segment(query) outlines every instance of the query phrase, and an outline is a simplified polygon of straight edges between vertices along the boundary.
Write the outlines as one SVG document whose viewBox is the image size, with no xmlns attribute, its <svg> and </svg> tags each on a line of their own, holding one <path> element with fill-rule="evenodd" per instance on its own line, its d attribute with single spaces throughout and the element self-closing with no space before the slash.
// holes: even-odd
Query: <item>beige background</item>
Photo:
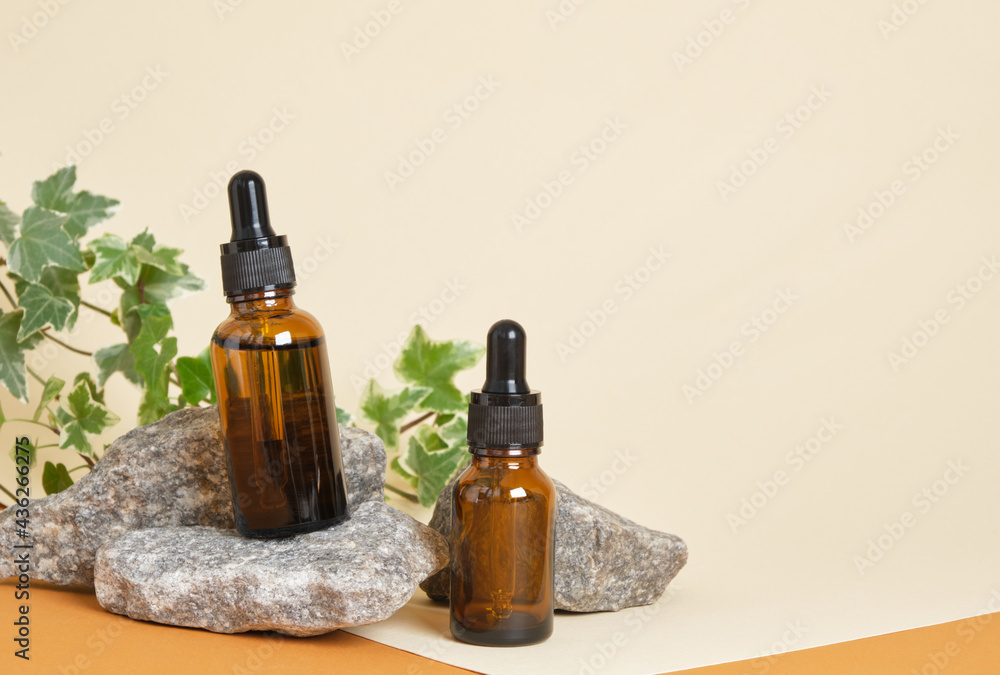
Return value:
<svg viewBox="0 0 1000 675">
<path fill-rule="evenodd" d="M 972 615 L 989 609 L 1000 560 L 997 433 L 1000 278 L 986 279 L 960 308 L 954 292 L 1000 251 L 996 216 L 999 6 L 985 0 L 888 2 L 801 3 L 787 0 L 687 3 L 619 2 L 409 2 L 317 3 L 185 3 L 70 2 L 16 50 L 10 39 L 40 10 L 37 1 L 5 3 L 0 197 L 19 210 L 27 205 L 31 180 L 47 175 L 107 117 L 113 129 L 81 160 L 78 187 L 119 198 L 124 209 L 100 230 L 132 235 L 149 226 L 160 240 L 179 247 L 210 289 L 173 304 L 182 355 L 199 351 L 226 312 L 220 289 L 217 245 L 229 237 L 225 196 L 196 200 L 238 165 L 264 174 L 276 228 L 290 237 L 301 276 L 297 302 L 320 318 L 329 335 L 338 401 L 354 410 L 367 363 L 383 363 L 424 307 L 431 337 L 482 340 L 492 320 L 516 317 L 530 333 L 530 382 L 546 396 L 545 466 L 555 477 L 623 515 L 685 537 L 692 555 L 668 599 L 651 608 L 608 615 L 560 616 L 552 642 L 498 654 L 447 640 L 446 612 L 417 599 L 396 618 L 358 632 L 435 658 L 488 671 L 647 672 L 757 656 Z M 940 310 L 947 321 L 909 362 L 894 370 L 888 357 Z M 124 416 L 107 440 L 131 428 L 136 393 L 120 378 L 109 385 L 110 404 Z M 394 187 L 385 175 L 426 138 L 438 138 L 431 156 Z M 99 316 L 81 323 L 73 344 L 95 349 L 120 338 Z M 857 560 L 908 511 L 913 518 L 876 564 L 859 571 Z M 825 418 L 843 426 L 807 462 L 788 455 L 816 433 Z M 562 192 L 520 229 L 511 220 L 551 182 L 563 180 Z M 768 157 L 735 193 L 719 193 L 737 166 L 763 151 Z M 861 234 L 844 229 L 894 187 L 894 202 Z M 344 51 L 374 13 L 392 16 L 356 54 Z M 41 369 L 68 376 L 88 364 L 80 357 L 60 354 Z M 735 533 L 729 519 L 745 498 L 764 505 Z M 113 295 L 101 284 L 86 289 L 89 300 L 110 307 Z M 952 486 L 943 482 L 950 461 L 969 466 Z M 585 322 L 608 302 L 614 311 L 596 330 Z M 675 57 L 700 39 L 706 46 L 686 65 Z M 659 269 L 648 268 L 651 247 L 670 255 Z M 0 432 L 2 448 L 24 429 L 11 423 Z M 689 402 L 701 370 L 717 375 Z M 458 382 L 465 390 L 481 383 L 479 370 Z M 394 386 L 391 370 L 375 367 L 383 386 Z M 124 116 L 123 97 L 144 98 Z M 600 649 L 623 635 L 609 660 Z M 3 392 L 8 418 L 20 408 Z M 582 160 L 579 147 L 592 144 L 593 160 Z M 250 153 L 247 136 L 268 141 Z M 754 338 L 753 320 L 771 324 Z M 911 158 L 928 152 L 923 170 Z"/>
</svg>

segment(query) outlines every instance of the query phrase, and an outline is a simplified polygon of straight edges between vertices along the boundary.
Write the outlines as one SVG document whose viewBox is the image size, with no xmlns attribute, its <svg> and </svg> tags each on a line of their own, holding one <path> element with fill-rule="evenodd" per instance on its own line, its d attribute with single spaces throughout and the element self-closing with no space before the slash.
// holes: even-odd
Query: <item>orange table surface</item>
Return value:
<svg viewBox="0 0 1000 675">
<path fill-rule="evenodd" d="M 133 673 L 139 674 L 230 673 L 404 673 L 411 675 L 470 672 L 340 631 L 312 638 L 292 638 L 270 633 L 226 635 L 132 620 L 103 611 L 90 590 L 60 587 L 40 581 L 31 581 L 29 662 L 13 656 L 17 646 L 12 640 L 20 602 L 14 599 L 16 581 L 9 579 L 0 582 L 0 633 L 0 673 L 38 673 L 66 675 Z M 889 672 L 907 675 L 1000 675 L 1000 613 L 980 617 L 780 655 L 683 671 L 687 675 L 841 675 L 882 675 Z"/>
</svg>

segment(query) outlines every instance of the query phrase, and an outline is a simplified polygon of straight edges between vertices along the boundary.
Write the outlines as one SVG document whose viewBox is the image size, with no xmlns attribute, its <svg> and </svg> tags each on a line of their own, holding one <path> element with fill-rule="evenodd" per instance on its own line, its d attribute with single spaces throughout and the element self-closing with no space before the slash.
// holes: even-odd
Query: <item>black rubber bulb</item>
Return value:
<svg viewBox="0 0 1000 675">
<path fill-rule="evenodd" d="M 487 336 L 486 371 L 486 379 L 481 391 L 485 393 L 512 394 L 523 394 L 531 391 L 526 379 L 526 335 L 522 326 L 513 320 L 501 320 L 492 325 Z"/>
<path fill-rule="evenodd" d="M 260 175 L 253 171 L 245 170 L 233 175 L 229 182 L 228 187 L 232 227 L 231 241 L 236 241 L 276 236 L 270 223 L 264 182 Z"/>
</svg>

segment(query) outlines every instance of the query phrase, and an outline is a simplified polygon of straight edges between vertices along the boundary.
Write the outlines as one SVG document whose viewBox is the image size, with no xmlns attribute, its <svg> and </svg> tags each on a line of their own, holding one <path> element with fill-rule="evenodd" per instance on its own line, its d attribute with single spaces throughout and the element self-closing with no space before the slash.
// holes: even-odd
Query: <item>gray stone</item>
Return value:
<svg viewBox="0 0 1000 675">
<path fill-rule="evenodd" d="M 345 522 L 329 529 L 282 539 L 247 539 L 232 530 L 198 527 L 171 527 L 133 531 L 104 546 L 98 553 L 95 575 L 96 597 L 104 609 L 133 618 L 224 633 L 270 630 L 296 636 L 317 635 L 345 627 L 364 625 L 387 619 L 407 602 L 423 579 L 449 562 L 446 539 L 425 525 L 381 502 L 366 502 Z"/>
<path fill-rule="evenodd" d="M 683 540 L 674 535 L 646 528 L 580 496 L 558 481 L 553 481 L 557 488 L 556 546 L 554 572 L 555 608 L 575 612 L 616 611 L 624 608 L 651 604 L 657 600 L 687 561 L 687 547 Z M 450 533 L 450 503 L 453 481 L 439 496 L 429 526 L 448 537 Z M 433 600 L 447 600 L 450 592 L 450 570 L 446 568 L 421 583 L 421 587 Z"/>
<path fill-rule="evenodd" d="M 103 545 L 134 529 L 174 526 L 203 526 L 235 528 L 217 407 L 182 409 L 153 424 L 135 429 L 114 441 L 92 471 L 63 492 L 30 502 L 30 535 L 32 544 L 32 578 L 60 584 L 93 585 L 95 552 Z M 386 458 L 381 439 L 360 429 L 340 427 L 341 442 L 351 510 L 368 501 L 382 501 Z M 12 522 L 16 509 L 5 509 L 0 515 L 0 579 L 14 574 L 12 547 L 19 542 Z"/>
</svg>

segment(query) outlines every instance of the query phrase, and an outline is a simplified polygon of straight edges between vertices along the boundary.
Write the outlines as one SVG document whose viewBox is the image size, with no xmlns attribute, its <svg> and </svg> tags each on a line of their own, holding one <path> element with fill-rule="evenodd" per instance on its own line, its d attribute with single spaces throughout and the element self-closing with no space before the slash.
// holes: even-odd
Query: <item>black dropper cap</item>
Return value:
<svg viewBox="0 0 1000 675">
<path fill-rule="evenodd" d="M 529 387 L 526 378 L 526 335 L 522 326 L 513 320 L 501 320 L 492 325 L 488 333 L 486 362 L 487 374 L 482 388 L 471 392 L 467 436 L 471 448 L 509 449 L 538 448 L 543 444 L 543 425 L 541 393 Z"/>
<path fill-rule="evenodd" d="M 245 170 L 235 174 L 229 181 L 228 190 L 232 228 L 231 241 L 221 245 L 221 262 L 224 293 L 228 296 L 295 287 L 295 276 L 290 249 L 285 235 L 277 236 L 270 224 L 264 181 L 256 172 Z"/>
</svg>

